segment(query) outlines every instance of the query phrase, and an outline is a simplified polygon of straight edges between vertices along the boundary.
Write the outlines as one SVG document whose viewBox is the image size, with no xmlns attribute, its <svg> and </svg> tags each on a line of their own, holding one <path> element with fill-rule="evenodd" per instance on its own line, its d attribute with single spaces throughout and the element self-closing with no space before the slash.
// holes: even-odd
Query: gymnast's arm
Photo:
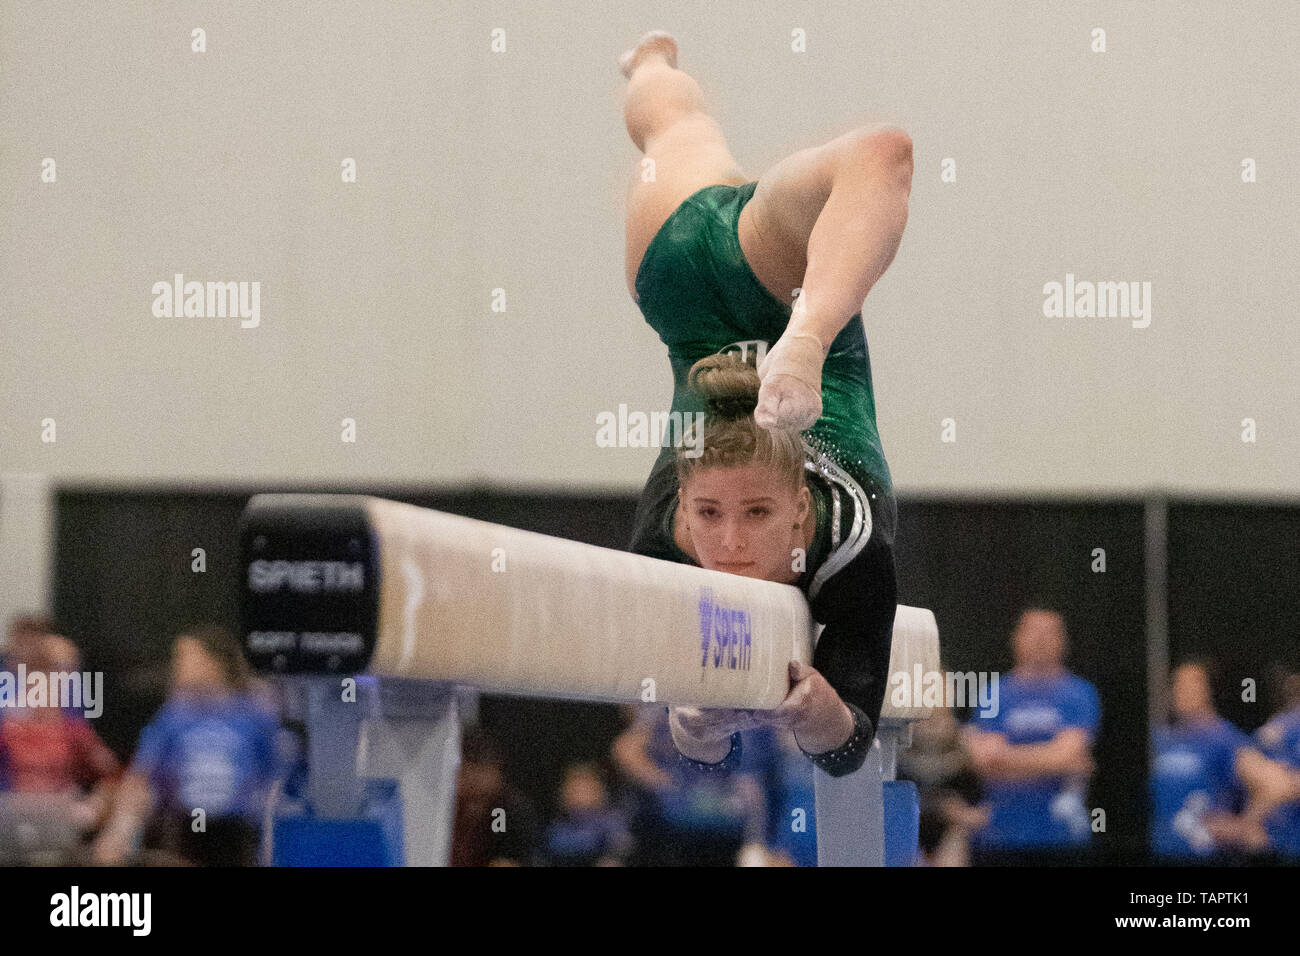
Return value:
<svg viewBox="0 0 1300 956">
<path fill-rule="evenodd" d="M 836 574 L 828 578 L 810 605 L 814 619 L 824 626 L 813 653 L 812 670 L 823 678 L 839 699 L 840 718 L 831 718 L 824 707 L 803 733 L 795 732 L 800 747 L 828 774 L 839 777 L 856 771 L 864 761 L 876 731 L 888 676 L 896 593 L 892 571 L 892 553 L 884 543 L 872 541 Z"/>
<path fill-rule="evenodd" d="M 911 138 L 899 128 L 887 127 L 868 137 L 865 150 L 851 150 L 836 157 L 830 194 L 815 221 L 807 240 L 805 272 L 800 296 L 786 332 L 791 336 L 809 335 L 819 344 L 824 355 L 852 316 L 861 310 L 864 300 L 892 262 L 899 247 L 907 223 L 913 167 Z M 807 202 L 807 197 L 796 190 L 788 192 L 794 202 Z"/>
<path fill-rule="evenodd" d="M 831 190 L 808 236 L 804 279 L 787 328 L 758 369 L 763 385 L 755 418 L 761 425 L 806 428 L 820 416 L 820 370 L 834 340 L 862 306 L 863 301 L 895 257 L 907 221 L 912 172 L 912 146 L 910 138 L 900 130 L 886 127 L 867 138 L 865 150 L 850 140 L 844 140 L 848 150 L 828 153 L 832 179 Z M 790 174 L 795 177 L 789 188 L 774 190 L 796 206 L 807 202 L 808 188 L 800 188 L 797 171 Z M 787 216 L 798 220 L 800 213 L 796 207 Z M 823 175 L 813 171 L 815 180 Z M 787 218 L 778 211 L 777 219 Z"/>
</svg>

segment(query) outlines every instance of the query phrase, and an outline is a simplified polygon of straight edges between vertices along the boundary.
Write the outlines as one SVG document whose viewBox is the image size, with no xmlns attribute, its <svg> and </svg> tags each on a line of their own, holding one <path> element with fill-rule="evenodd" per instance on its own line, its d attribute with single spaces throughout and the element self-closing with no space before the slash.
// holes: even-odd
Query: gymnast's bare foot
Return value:
<svg viewBox="0 0 1300 956">
<path fill-rule="evenodd" d="M 629 78 L 642 60 L 651 55 L 657 55 L 663 57 L 670 67 L 676 68 L 678 50 L 676 41 L 669 33 L 659 30 L 654 30 L 643 35 L 635 48 L 624 51 L 619 60 L 619 66 L 624 76 Z"/>
</svg>

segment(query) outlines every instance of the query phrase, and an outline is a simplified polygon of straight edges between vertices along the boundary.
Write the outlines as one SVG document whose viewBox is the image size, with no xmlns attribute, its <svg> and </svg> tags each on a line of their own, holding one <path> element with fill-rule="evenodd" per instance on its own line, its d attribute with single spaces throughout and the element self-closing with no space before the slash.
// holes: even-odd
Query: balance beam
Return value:
<svg viewBox="0 0 1300 956">
<path fill-rule="evenodd" d="M 572 700 L 765 709 L 775 708 L 788 693 L 788 660 L 810 661 L 818 628 L 797 588 L 575 542 L 362 495 L 257 495 L 250 501 L 240 522 L 242 628 L 247 659 L 260 672 L 302 678 L 366 674 L 408 689 L 413 681 L 468 686 L 487 692 Z M 357 779 L 339 789 L 347 765 L 359 710 L 340 711 L 317 693 L 316 720 L 330 743 L 312 749 L 313 764 L 334 762 L 333 783 L 315 794 L 344 816 L 360 797 Z M 937 628 L 929 611 L 899 607 L 889 672 L 938 668 Z M 887 699 L 877 738 L 902 739 L 891 731 L 929 714 L 926 708 L 893 709 Z M 427 719 L 445 735 L 457 729 L 446 713 L 449 697 L 434 695 L 438 708 L 402 720 Z M 854 773 L 833 785 L 855 808 Z M 386 711 L 377 703 L 367 717 L 383 725 Z M 835 811 L 818 800 L 819 827 Z M 436 773 L 445 778 L 448 758 L 443 746 Z M 819 795 L 833 778 L 817 773 Z M 887 768 L 880 764 L 872 775 L 877 783 Z"/>
</svg>

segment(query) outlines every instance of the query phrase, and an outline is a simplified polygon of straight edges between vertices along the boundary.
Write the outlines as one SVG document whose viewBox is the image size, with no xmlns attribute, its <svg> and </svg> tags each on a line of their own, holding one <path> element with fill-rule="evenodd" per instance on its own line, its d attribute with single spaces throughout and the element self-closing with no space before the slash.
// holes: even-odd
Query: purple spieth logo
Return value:
<svg viewBox="0 0 1300 956">
<path fill-rule="evenodd" d="M 714 669 L 725 667 L 734 670 L 749 670 L 751 655 L 751 624 L 749 611 L 739 608 L 734 609 L 721 607 L 716 604 L 712 588 L 701 588 L 698 606 L 701 644 L 701 668 L 708 668 L 711 658 Z"/>
</svg>

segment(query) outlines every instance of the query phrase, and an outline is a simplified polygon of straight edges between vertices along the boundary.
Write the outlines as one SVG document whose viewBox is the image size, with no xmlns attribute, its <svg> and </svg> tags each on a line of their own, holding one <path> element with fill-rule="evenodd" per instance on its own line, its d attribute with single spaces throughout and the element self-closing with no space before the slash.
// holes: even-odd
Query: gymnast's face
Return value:
<svg viewBox="0 0 1300 956">
<path fill-rule="evenodd" d="M 810 512 L 810 493 L 805 485 L 794 487 L 771 467 L 752 465 L 701 468 L 691 476 L 687 486 L 679 490 L 679 506 L 701 567 L 754 578 L 789 583 L 798 579 L 800 573 L 794 570 L 794 549 L 805 547 Z"/>
</svg>

